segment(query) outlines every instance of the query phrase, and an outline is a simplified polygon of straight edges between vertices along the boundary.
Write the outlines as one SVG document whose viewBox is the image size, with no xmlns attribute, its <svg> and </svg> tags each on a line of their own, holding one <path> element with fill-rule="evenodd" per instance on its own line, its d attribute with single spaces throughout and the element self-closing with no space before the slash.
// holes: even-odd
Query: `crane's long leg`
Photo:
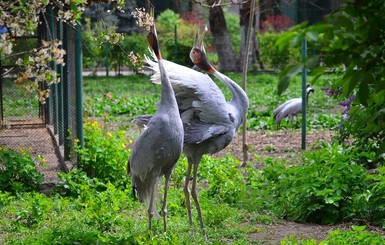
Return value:
<svg viewBox="0 0 385 245">
<path fill-rule="evenodd" d="M 170 175 L 165 175 L 165 181 L 164 198 L 163 203 L 162 212 L 164 227 L 164 232 L 166 232 L 167 224 L 166 218 L 167 214 L 167 197 L 169 185 L 169 181 Z"/>
<path fill-rule="evenodd" d="M 201 158 L 199 156 L 198 161 L 194 162 L 193 174 L 192 191 L 191 189 L 193 199 L 197 210 L 198 216 L 200 223 L 200 225 L 205 237 L 206 237 L 206 234 L 204 226 L 203 219 L 199 202 L 198 197 L 198 193 L 196 187 L 197 176 L 197 172 L 199 164 Z"/>
<path fill-rule="evenodd" d="M 184 188 L 183 188 L 185 196 L 187 211 L 188 211 L 189 223 L 192 228 L 193 223 L 192 222 L 191 206 L 190 199 L 189 183 L 191 171 L 192 166 L 192 162 L 191 158 L 188 158 L 188 167 L 185 181 Z"/>
<path fill-rule="evenodd" d="M 150 195 L 150 201 L 148 209 L 149 226 L 149 230 L 153 229 L 152 228 L 152 219 L 154 215 L 153 202 L 154 204 L 154 191 L 155 187 L 153 186 L 150 191 L 151 192 Z"/>
</svg>

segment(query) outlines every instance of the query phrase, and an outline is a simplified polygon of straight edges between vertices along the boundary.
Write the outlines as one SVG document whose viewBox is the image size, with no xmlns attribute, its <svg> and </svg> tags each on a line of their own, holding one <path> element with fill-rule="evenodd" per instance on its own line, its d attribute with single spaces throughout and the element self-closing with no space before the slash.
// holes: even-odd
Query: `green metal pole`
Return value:
<svg viewBox="0 0 385 245">
<path fill-rule="evenodd" d="M 65 56 L 64 57 L 64 61 L 66 65 L 63 68 L 63 77 L 62 81 L 63 97 L 63 125 L 64 147 L 64 160 L 66 161 L 70 160 L 71 142 L 70 138 L 69 125 L 69 64 L 70 59 L 69 54 L 70 54 L 69 49 L 70 45 L 68 39 L 69 41 L 71 31 L 69 26 L 68 25 L 63 23 L 63 47 L 67 52 Z"/>
<path fill-rule="evenodd" d="M 83 108 L 82 89 L 83 85 L 82 74 L 83 69 L 82 68 L 82 31 L 80 23 L 77 23 L 76 27 L 75 42 L 75 68 L 76 90 L 76 125 L 77 137 L 79 141 L 78 144 L 82 147 L 84 146 L 83 125 Z"/>
<path fill-rule="evenodd" d="M 48 98 L 45 102 L 44 107 L 45 124 L 52 124 L 51 105 L 51 98 Z M 39 45 L 42 45 L 42 41 L 45 40 L 50 40 L 50 35 L 47 25 L 49 25 L 49 23 L 45 23 L 46 19 L 44 19 L 45 26 L 44 24 L 42 25 L 43 29 L 44 37 L 42 35 L 42 38 L 39 43 Z M 46 83 L 45 81 L 41 83 L 40 89 L 44 90 L 48 89 L 47 81 Z"/>
<path fill-rule="evenodd" d="M 106 42 L 106 49 L 105 60 L 106 76 L 109 77 L 109 56 L 108 58 L 109 54 L 109 42 Z"/>
<path fill-rule="evenodd" d="M 307 101 L 306 84 L 306 80 L 307 72 L 305 64 L 302 69 L 302 138 L 301 149 L 305 150 L 306 148 L 306 111 Z M 307 55 L 307 42 L 305 38 L 304 38 L 302 42 L 302 59 L 303 61 L 306 59 Z"/>
<path fill-rule="evenodd" d="M 58 117 L 57 96 L 57 83 L 50 85 L 51 89 L 51 95 L 53 118 L 54 134 L 58 134 Z M 50 35 L 50 39 L 51 41 L 55 39 L 56 39 L 55 24 L 55 18 L 54 14 L 53 7 L 49 7 L 49 23 Z M 51 69 L 55 71 L 56 66 L 55 62 L 51 62 L 50 65 Z"/>
<path fill-rule="evenodd" d="M 59 126 L 58 130 L 59 140 L 59 145 L 62 145 L 64 142 L 64 125 L 63 120 L 64 122 L 63 103 L 63 68 L 62 64 L 58 64 L 57 67 L 57 71 L 59 75 L 61 81 L 58 85 L 58 118 Z M 57 35 L 59 40 L 63 42 L 63 24 L 62 20 L 59 20 L 57 24 Z"/>
</svg>

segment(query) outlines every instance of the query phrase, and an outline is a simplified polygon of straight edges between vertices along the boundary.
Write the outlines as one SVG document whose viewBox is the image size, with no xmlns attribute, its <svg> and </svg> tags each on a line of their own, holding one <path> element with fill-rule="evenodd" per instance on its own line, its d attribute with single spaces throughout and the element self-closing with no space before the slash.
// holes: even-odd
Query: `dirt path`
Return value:
<svg viewBox="0 0 385 245">
<path fill-rule="evenodd" d="M 260 162 L 264 157 L 283 158 L 288 158 L 299 157 L 298 153 L 302 151 L 301 148 L 302 135 L 300 130 L 289 130 L 287 131 L 248 131 L 246 135 L 247 139 L 249 161 L 253 162 L 258 166 Z M 316 131 L 308 131 L 306 137 L 306 149 L 310 149 L 318 142 L 323 141 L 330 142 L 333 135 L 333 131 L 327 130 L 322 130 Z M 239 131 L 236 135 L 231 144 L 224 150 L 214 155 L 214 157 L 222 157 L 230 152 L 231 155 L 241 160 L 243 159 L 242 148 L 242 135 Z"/>
</svg>

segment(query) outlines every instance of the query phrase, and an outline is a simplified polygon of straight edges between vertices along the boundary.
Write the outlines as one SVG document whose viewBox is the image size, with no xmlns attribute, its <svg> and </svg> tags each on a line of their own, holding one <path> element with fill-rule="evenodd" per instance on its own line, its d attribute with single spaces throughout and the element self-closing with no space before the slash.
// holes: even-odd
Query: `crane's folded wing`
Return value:
<svg viewBox="0 0 385 245">
<path fill-rule="evenodd" d="M 225 97 L 220 89 L 209 76 L 184 66 L 179 65 L 170 61 L 164 60 L 164 65 L 169 77 L 171 83 L 173 87 L 181 114 L 183 123 L 188 123 L 192 118 L 187 116 L 199 112 L 200 121 L 207 123 L 217 123 L 222 124 L 230 123 L 230 118 L 228 114 L 228 105 Z M 158 84 L 160 83 L 160 73 L 157 63 L 146 56 L 145 58 L 148 67 L 155 72 L 151 77 L 152 82 Z"/>
</svg>

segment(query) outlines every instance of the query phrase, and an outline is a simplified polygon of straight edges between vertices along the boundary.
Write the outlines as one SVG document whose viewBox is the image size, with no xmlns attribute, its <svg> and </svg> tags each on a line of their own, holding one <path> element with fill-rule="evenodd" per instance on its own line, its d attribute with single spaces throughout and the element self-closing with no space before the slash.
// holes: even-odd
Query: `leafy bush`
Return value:
<svg viewBox="0 0 385 245">
<path fill-rule="evenodd" d="M 182 39 L 181 41 L 179 38 L 176 44 L 174 40 L 169 39 L 164 43 L 165 45 L 163 49 L 164 50 L 165 50 L 167 55 L 165 58 L 178 64 L 183 65 L 188 67 L 192 67 L 194 65 L 191 60 L 189 56 L 191 49 L 193 44 L 191 40 L 186 40 Z"/>
<path fill-rule="evenodd" d="M 287 33 L 274 33 L 264 32 L 263 34 L 259 34 L 258 37 L 260 48 L 260 56 L 261 60 L 264 64 L 264 66 L 268 69 L 280 70 L 290 64 L 294 63 L 300 56 L 300 48 L 295 48 L 289 45 L 285 46 L 284 48 L 280 48 L 276 46 L 276 42 Z"/>
<path fill-rule="evenodd" d="M 106 189 L 105 184 L 96 178 L 92 178 L 88 177 L 86 173 L 80 170 L 74 170 L 67 173 L 59 173 L 58 176 L 59 182 L 55 189 L 56 192 L 63 196 L 71 196 L 76 197 L 82 195 L 82 194 L 91 190 L 98 191 L 103 191 Z"/>
<path fill-rule="evenodd" d="M 36 169 L 35 163 L 31 156 L 30 152 L 21 148 L 19 152 L 11 149 L 7 149 L 0 146 L 0 182 L 1 190 L 10 192 L 14 193 L 19 192 L 36 190 L 38 185 L 42 184 L 44 180 L 44 176 Z M 44 164 L 44 158 L 38 158 L 37 160 L 40 164 Z"/>
<path fill-rule="evenodd" d="M 244 178 L 241 172 L 236 168 L 240 165 L 239 160 L 234 158 L 228 155 L 224 158 L 216 158 L 206 157 L 200 166 L 198 173 L 198 177 L 207 180 L 209 186 L 207 190 L 207 195 L 212 198 L 216 198 L 220 202 L 224 202 L 230 204 L 234 204 L 240 199 L 241 191 L 244 187 Z"/>
<path fill-rule="evenodd" d="M 378 174 L 368 175 L 367 180 L 369 183 L 369 187 L 362 192 L 354 196 L 354 207 L 353 211 L 357 216 L 375 225 L 385 228 L 385 195 L 384 197 L 385 189 L 385 184 L 384 167 L 380 168 L 380 169 Z"/>
<path fill-rule="evenodd" d="M 366 169 L 354 162 L 355 157 L 349 149 L 344 149 L 336 144 L 330 145 L 324 144 L 322 149 L 311 152 L 305 152 L 304 162 L 300 165 L 294 166 L 286 166 L 283 164 L 273 165 L 268 167 L 264 170 L 263 177 L 269 180 L 266 185 L 271 185 L 278 202 L 276 206 L 279 207 L 278 212 L 288 218 L 300 221 L 305 221 L 329 224 L 338 222 L 344 219 L 350 219 L 354 213 L 354 203 L 353 198 L 357 193 L 361 193 L 368 188 L 368 183 L 365 179 L 366 175 Z"/>
<path fill-rule="evenodd" d="M 95 177 L 104 182 L 116 182 L 122 179 L 126 176 L 126 166 L 129 156 L 129 151 L 126 146 L 127 141 L 123 131 L 114 132 L 110 132 L 103 130 L 101 125 L 98 122 L 94 121 L 92 122 L 86 122 L 84 125 L 84 146 L 82 149 L 77 145 L 75 150 L 78 157 L 78 168 L 86 172 L 89 177 Z"/>
</svg>

